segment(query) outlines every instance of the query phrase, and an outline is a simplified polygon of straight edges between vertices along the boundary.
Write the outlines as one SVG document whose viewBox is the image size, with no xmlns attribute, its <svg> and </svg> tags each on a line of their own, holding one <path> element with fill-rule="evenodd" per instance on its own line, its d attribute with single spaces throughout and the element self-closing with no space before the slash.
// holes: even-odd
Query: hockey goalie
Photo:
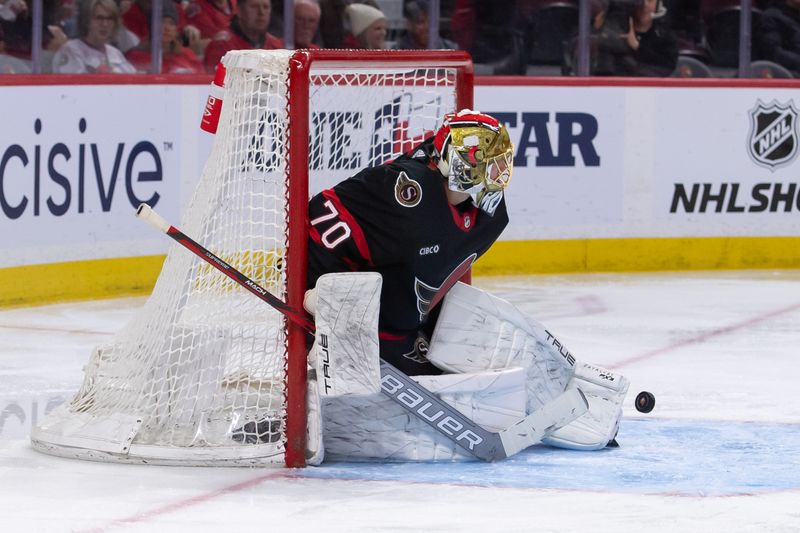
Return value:
<svg viewBox="0 0 800 533">
<path fill-rule="evenodd" d="M 577 360 L 551 332 L 504 300 L 458 281 L 477 258 L 487 251 L 508 223 L 504 193 L 512 174 L 513 148 L 506 128 L 492 117 L 470 109 L 446 116 L 441 129 L 398 160 L 365 170 L 310 199 L 309 276 L 305 307 L 315 318 L 316 336 L 309 354 L 310 374 L 308 397 L 308 463 L 315 464 L 326 458 L 354 460 L 453 460 L 473 457 L 451 428 L 438 431 L 432 421 L 438 410 L 410 412 L 386 391 L 392 385 L 381 379 L 380 360 L 390 363 L 440 400 L 489 432 L 505 430 L 532 413 L 543 413 L 567 392 L 579 388 L 584 406 L 570 417 L 554 417 L 539 440 L 545 444 L 579 450 L 598 450 L 614 443 L 628 382 L 623 376 Z"/>
</svg>

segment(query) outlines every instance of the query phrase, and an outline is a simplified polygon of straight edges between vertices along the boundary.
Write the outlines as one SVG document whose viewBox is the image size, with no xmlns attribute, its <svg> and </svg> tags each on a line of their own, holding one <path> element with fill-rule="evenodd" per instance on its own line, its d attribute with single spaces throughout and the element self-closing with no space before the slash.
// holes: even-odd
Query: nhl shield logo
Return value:
<svg viewBox="0 0 800 533">
<path fill-rule="evenodd" d="M 797 120 L 798 114 L 792 103 L 780 104 L 773 100 L 769 105 L 759 101 L 754 109 L 750 110 L 750 119 L 751 125 L 748 140 L 748 152 L 755 163 L 773 170 L 791 162 L 797 154 L 798 137 L 797 130 Z"/>
</svg>

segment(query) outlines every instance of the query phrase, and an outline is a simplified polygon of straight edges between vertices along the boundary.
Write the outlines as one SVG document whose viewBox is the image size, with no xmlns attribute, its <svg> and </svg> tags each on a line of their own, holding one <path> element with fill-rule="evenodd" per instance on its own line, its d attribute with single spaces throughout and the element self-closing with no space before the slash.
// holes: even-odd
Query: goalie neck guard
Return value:
<svg viewBox="0 0 800 533">
<path fill-rule="evenodd" d="M 466 109 L 454 114 L 446 114 L 443 126 L 438 130 L 434 138 L 435 153 L 439 170 L 448 180 L 448 186 L 452 191 L 468 193 L 474 204 L 492 216 L 502 197 L 502 192 L 508 185 L 511 179 L 513 164 L 513 147 L 506 128 L 493 117 L 476 111 Z"/>
</svg>

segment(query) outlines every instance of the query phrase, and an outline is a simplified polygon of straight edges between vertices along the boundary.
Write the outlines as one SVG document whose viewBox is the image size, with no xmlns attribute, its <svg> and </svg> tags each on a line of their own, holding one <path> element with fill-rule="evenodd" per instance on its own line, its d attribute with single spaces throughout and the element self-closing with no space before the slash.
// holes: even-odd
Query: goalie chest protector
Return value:
<svg viewBox="0 0 800 533">
<path fill-rule="evenodd" d="M 431 306 L 431 300 L 443 283 L 463 265 L 480 257 L 495 242 L 509 221 L 504 198 L 492 217 L 467 200 L 455 207 L 448 202 L 445 190 L 446 184 L 430 158 L 431 139 L 412 151 L 392 162 L 365 170 L 312 198 L 309 205 L 309 287 L 313 287 L 318 277 L 325 273 L 348 271 L 377 271 L 383 276 L 379 325 L 383 336 L 414 334 L 425 323 Z"/>
</svg>

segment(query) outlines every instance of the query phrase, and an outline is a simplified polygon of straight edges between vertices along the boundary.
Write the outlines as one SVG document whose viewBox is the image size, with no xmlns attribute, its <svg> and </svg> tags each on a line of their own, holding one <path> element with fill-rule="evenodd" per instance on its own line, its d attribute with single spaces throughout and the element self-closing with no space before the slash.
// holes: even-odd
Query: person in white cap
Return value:
<svg viewBox="0 0 800 533">
<path fill-rule="evenodd" d="M 345 12 L 350 24 L 351 32 L 355 37 L 359 48 L 370 49 L 383 49 L 387 48 L 385 40 L 387 32 L 386 25 L 386 19 L 384 13 L 379 9 L 369 5 L 356 3 L 348 6 Z"/>
</svg>

